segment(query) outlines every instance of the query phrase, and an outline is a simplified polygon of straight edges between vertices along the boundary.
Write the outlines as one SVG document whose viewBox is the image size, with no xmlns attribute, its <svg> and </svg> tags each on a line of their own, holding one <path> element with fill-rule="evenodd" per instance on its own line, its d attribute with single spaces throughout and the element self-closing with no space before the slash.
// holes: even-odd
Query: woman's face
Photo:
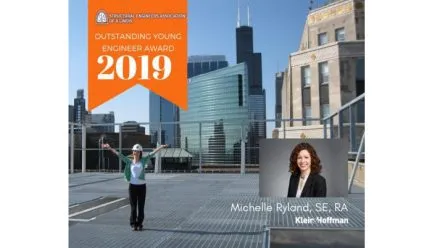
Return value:
<svg viewBox="0 0 432 248">
<path fill-rule="evenodd" d="M 309 170 L 310 170 L 311 164 L 311 157 L 309 151 L 305 149 L 300 151 L 297 157 L 297 164 L 301 172 L 305 172 Z"/>
<path fill-rule="evenodd" d="M 137 157 L 139 157 L 140 151 L 137 151 L 133 150 L 133 155 Z"/>
</svg>

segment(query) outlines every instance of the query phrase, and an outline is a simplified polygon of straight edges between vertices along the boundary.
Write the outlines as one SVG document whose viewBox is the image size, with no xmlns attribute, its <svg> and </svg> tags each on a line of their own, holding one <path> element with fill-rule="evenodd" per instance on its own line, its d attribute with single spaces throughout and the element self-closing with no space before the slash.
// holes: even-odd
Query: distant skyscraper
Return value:
<svg viewBox="0 0 432 248">
<path fill-rule="evenodd" d="M 184 111 L 180 110 L 180 122 L 189 121 L 197 123 L 181 123 L 181 147 L 186 149 L 193 154 L 198 154 L 202 151 L 202 164 L 207 165 L 229 165 L 235 163 L 240 163 L 238 150 L 241 139 L 242 129 L 247 131 L 247 122 L 249 118 L 248 104 L 247 69 L 245 63 L 239 64 L 196 76 L 191 78 L 188 87 L 188 111 Z M 195 167 L 199 164 L 197 160 L 192 160 Z M 197 122 L 203 121 L 200 126 Z"/>
<path fill-rule="evenodd" d="M 284 72 L 279 72 L 274 76 L 276 77 L 275 82 L 275 119 L 281 119 L 282 117 L 282 104 L 281 100 L 282 92 L 282 88 L 284 76 L 285 75 Z M 276 121 L 275 126 L 276 128 L 281 127 L 281 123 L 280 121 Z"/>
<path fill-rule="evenodd" d="M 151 126 L 150 124 L 151 142 L 156 145 L 158 138 L 157 134 L 159 127 L 158 122 L 179 122 L 179 108 L 175 105 L 150 91 L 150 112 L 150 118 Z M 224 55 L 197 55 L 188 57 L 188 78 L 189 78 L 223 68 L 229 66 Z M 170 145 L 174 147 L 180 147 L 180 127 L 176 124 L 163 124 L 161 127 L 161 143 Z"/>
<path fill-rule="evenodd" d="M 227 67 L 228 66 L 228 62 L 226 61 L 226 57 L 223 55 L 197 55 L 193 56 L 189 56 L 188 59 L 188 78 L 189 78 L 212 71 Z"/>
<path fill-rule="evenodd" d="M 249 89 L 249 95 L 258 95 L 262 94 L 262 68 L 261 53 L 254 53 L 253 44 L 253 28 L 250 26 L 239 26 L 239 22 L 236 31 L 236 49 L 237 63 L 247 62 L 246 63 L 248 67 Z"/>
<path fill-rule="evenodd" d="M 249 117 L 251 121 L 248 135 L 248 139 L 246 155 L 246 163 L 257 164 L 259 163 L 258 150 L 258 145 L 259 139 L 266 137 L 266 125 L 265 121 L 266 117 L 266 112 L 265 91 L 262 86 L 262 68 L 261 53 L 254 53 L 253 44 L 253 29 L 250 25 L 249 14 L 249 7 L 248 10 L 248 25 L 241 25 L 240 18 L 240 11 L 238 11 L 238 15 L 236 33 L 236 47 L 237 63 L 247 63 L 249 102 L 248 106 L 249 110 Z"/>
<path fill-rule="evenodd" d="M 157 123 L 164 122 L 174 122 L 178 121 L 178 114 L 179 108 L 175 105 L 160 96 L 150 92 L 150 112 L 150 126 L 151 144 L 157 144 L 158 140 L 158 136 L 159 124 Z M 170 124 L 162 124 L 161 127 L 161 144 L 167 144 L 173 147 L 178 147 L 178 143 L 175 138 L 178 137 L 178 125 Z"/>
<path fill-rule="evenodd" d="M 84 91 L 83 89 L 79 89 L 78 91 L 77 89 L 77 96 L 74 100 L 74 119 L 76 123 L 80 123 L 80 124 L 84 122 L 86 113 L 86 102 L 84 96 Z"/>
<path fill-rule="evenodd" d="M 69 105 L 68 111 L 69 117 L 68 116 L 69 122 L 74 122 L 74 107 L 73 105 Z"/>
<path fill-rule="evenodd" d="M 91 114 L 91 123 L 94 124 L 111 124 L 113 125 L 99 126 L 93 126 L 93 128 L 99 132 L 106 133 L 115 132 L 115 126 L 114 128 L 115 119 L 114 112 L 112 111 L 107 114 Z"/>
<path fill-rule="evenodd" d="M 145 135 L 145 127 L 140 126 L 136 121 L 125 121 L 121 127 L 121 132 L 124 133 L 144 133 Z"/>
</svg>

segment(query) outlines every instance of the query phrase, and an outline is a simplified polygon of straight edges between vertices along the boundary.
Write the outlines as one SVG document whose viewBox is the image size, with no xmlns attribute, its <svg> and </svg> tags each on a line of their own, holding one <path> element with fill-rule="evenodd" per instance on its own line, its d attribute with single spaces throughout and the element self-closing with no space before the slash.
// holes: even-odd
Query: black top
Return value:
<svg viewBox="0 0 432 248">
<path fill-rule="evenodd" d="M 326 181 L 324 177 L 317 173 L 311 173 L 308 177 L 303 188 L 303 190 L 300 197 L 326 197 L 327 190 L 326 187 Z M 300 174 L 292 174 L 290 178 L 289 184 L 288 193 L 287 197 L 296 197 L 297 190 L 299 182 L 300 176 Z"/>
</svg>

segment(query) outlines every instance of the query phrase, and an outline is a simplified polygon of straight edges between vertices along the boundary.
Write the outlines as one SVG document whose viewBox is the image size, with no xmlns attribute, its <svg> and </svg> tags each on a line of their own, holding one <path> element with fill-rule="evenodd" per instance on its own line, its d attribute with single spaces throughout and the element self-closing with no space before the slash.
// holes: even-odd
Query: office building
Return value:
<svg viewBox="0 0 432 248">
<path fill-rule="evenodd" d="M 180 128 L 178 124 L 160 124 L 158 123 L 171 122 L 179 122 L 179 108 L 175 105 L 150 91 L 149 103 L 150 101 L 150 126 L 151 140 L 152 144 L 156 144 L 159 140 L 158 135 L 158 130 L 161 129 L 161 137 L 160 142 L 163 144 L 167 144 L 173 147 L 180 147 Z M 229 66 L 224 55 L 196 55 L 188 57 L 188 78 Z"/>
<path fill-rule="evenodd" d="M 177 139 L 179 135 L 178 126 L 177 124 L 173 124 L 172 122 L 176 122 L 179 120 L 178 115 L 179 108 L 175 105 L 162 97 L 151 92 L 150 93 L 150 112 L 150 123 L 151 144 L 157 144 L 159 139 L 158 134 L 159 128 L 161 128 L 161 144 L 167 144 L 173 147 L 177 147 L 179 140 Z M 159 124 L 162 122 L 171 122 L 171 124 Z"/>
<path fill-rule="evenodd" d="M 254 52 L 253 41 L 253 29 L 250 24 L 249 13 L 249 7 L 248 9 L 248 21 L 247 25 L 242 25 L 240 18 L 240 10 L 238 14 L 236 33 L 236 49 L 237 63 L 245 63 L 247 67 L 248 79 L 248 105 L 249 117 L 251 122 L 248 134 L 248 141 L 246 151 L 246 163 L 251 164 L 259 164 L 259 140 L 262 138 L 266 138 L 266 110 L 265 91 L 262 86 L 262 68 L 261 53 Z"/>
<path fill-rule="evenodd" d="M 281 122 L 277 120 L 279 119 L 282 119 L 282 103 L 281 99 L 282 95 L 282 87 L 284 76 L 284 72 L 279 72 L 275 74 L 275 120 L 276 118 L 275 127 L 277 128 L 281 127 Z"/>
<path fill-rule="evenodd" d="M 115 125 L 114 127 L 115 119 L 114 112 L 112 111 L 107 114 L 97 113 L 99 114 L 91 114 L 91 124 L 106 124 L 108 125 L 98 126 L 93 126 L 91 127 L 97 131 L 97 132 L 106 133 L 111 133 L 115 132 Z"/>
<path fill-rule="evenodd" d="M 236 65 L 224 68 L 196 76 L 189 79 L 188 88 L 188 111 L 184 111 L 180 110 L 180 121 L 189 121 L 197 123 L 183 123 L 180 125 L 181 135 L 181 147 L 193 154 L 198 154 L 202 151 L 202 165 L 209 165 L 228 166 L 241 161 L 235 161 L 235 149 L 238 148 L 241 141 L 242 135 L 241 126 L 246 131 L 242 134 L 245 136 L 247 130 L 249 116 L 247 68 L 245 63 L 241 63 Z M 199 162 L 196 158 L 193 162 L 194 166 L 198 166 Z"/>
<path fill-rule="evenodd" d="M 74 107 L 73 105 L 69 105 L 68 108 L 68 121 L 70 122 L 74 122 Z"/>
<path fill-rule="evenodd" d="M 189 78 L 216 70 L 227 67 L 228 63 L 225 56 L 223 55 L 195 55 L 193 56 L 189 56 L 188 59 L 188 64 L 187 68 L 188 72 L 188 78 Z"/>
<path fill-rule="evenodd" d="M 144 133 L 145 135 L 145 127 L 141 126 L 135 121 L 126 121 L 128 122 L 124 122 L 121 127 L 121 132 L 124 133 Z"/>
<path fill-rule="evenodd" d="M 285 76 L 282 89 L 282 114 L 283 118 L 305 119 L 310 118 L 322 118 L 338 110 L 342 106 L 365 92 L 365 59 L 364 0 L 340 0 L 330 2 L 326 5 L 312 10 L 308 14 L 300 44 L 299 50 L 289 55 L 289 67 L 287 71 L 289 75 Z M 308 137 L 322 137 L 323 133 L 321 121 L 304 120 L 303 122 L 291 122 L 286 131 L 295 130 L 295 137 L 302 132 Z M 364 106 L 360 106 L 354 111 L 358 122 L 364 121 Z M 348 113 L 342 117 L 344 122 L 348 122 Z M 290 137 L 289 132 L 285 132 L 285 137 Z M 334 118 L 334 123 L 338 123 L 338 119 Z M 300 132 L 301 127 L 305 127 Z"/>
<path fill-rule="evenodd" d="M 236 29 L 236 49 L 237 63 L 245 62 L 248 67 L 248 75 L 249 95 L 262 95 L 262 72 L 261 57 L 261 53 L 255 53 L 253 47 L 253 28 L 250 26 L 240 26 L 238 25 Z"/>
<path fill-rule="evenodd" d="M 79 89 L 78 91 L 77 89 L 77 95 L 75 99 L 74 100 L 74 117 L 75 123 L 77 123 L 81 124 L 85 122 L 85 117 L 87 113 L 86 106 L 86 101 L 84 97 L 84 91 L 83 89 Z"/>
</svg>

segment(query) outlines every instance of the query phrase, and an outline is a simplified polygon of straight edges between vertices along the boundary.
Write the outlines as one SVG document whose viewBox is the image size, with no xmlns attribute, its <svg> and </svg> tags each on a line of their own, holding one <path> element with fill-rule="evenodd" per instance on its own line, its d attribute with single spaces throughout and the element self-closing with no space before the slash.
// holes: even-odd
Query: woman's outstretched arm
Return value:
<svg viewBox="0 0 432 248">
<path fill-rule="evenodd" d="M 119 157 L 123 162 L 128 163 L 130 162 L 130 159 L 125 156 L 124 155 L 120 153 L 116 150 L 112 148 L 111 148 L 109 144 L 103 144 L 102 147 L 108 150 L 109 150 L 118 156 L 119 156 Z"/>
<path fill-rule="evenodd" d="M 154 155 L 162 149 L 168 147 L 168 145 L 162 145 L 158 147 L 152 151 L 149 155 L 152 156 Z"/>
</svg>

